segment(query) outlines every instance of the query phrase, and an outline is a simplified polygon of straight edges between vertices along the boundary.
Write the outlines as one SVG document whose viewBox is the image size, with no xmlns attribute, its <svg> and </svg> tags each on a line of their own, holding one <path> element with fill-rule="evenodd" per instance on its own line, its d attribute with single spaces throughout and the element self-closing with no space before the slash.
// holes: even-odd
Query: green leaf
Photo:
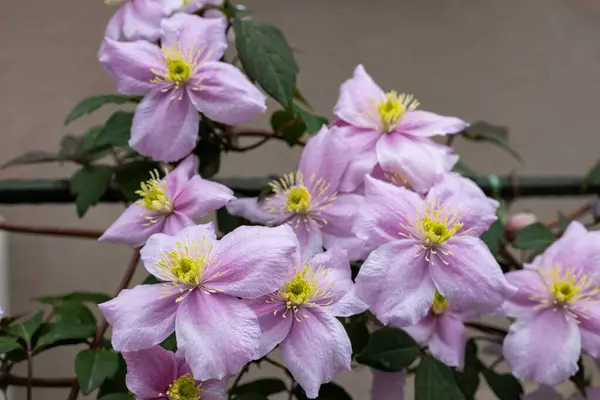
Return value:
<svg viewBox="0 0 600 400">
<path fill-rule="evenodd" d="M 523 389 L 519 381 L 511 374 L 500 374 L 488 368 L 483 368 L 483 374 L 491 390 L 495 393 L 499 400 L 517 400 L 521 399 L 521 394 L 523 394 Z"/>
<path fill-rule="evenodd" d="M 582 192 L 586 192 L 589 185 L 592 184 L 600 182 L 600 158 L 594 165 L 593 167 L 589 169 L 586 175 L 583 180 L 582 187 Z"/>
<path fill-rule="evenodd" d="M 97 204 L 107 189 L 111 180 L 114 168 L 107 165 L 92 165 L 81 168 L 71 178 L 69 184 L 69 188 L 72 194 L 76 197 L 75 200 L 77 208 L 77 215 L 82 218 L 90 206 Z"/>
<path fill-rule="evenodd" d="M 577 388 L 584 398 L 586 398 L 586 388 L 590 383 L 585 376 L 585 367 L 581 356 L 578 361 L 578 371 L 572 376 L 569 379 Z"/>
<path fill-rule="evenodd" d="M 90 393 L 101 385 L 106 380 L 112 377 L 118 372 L 119 366 L 119 355 L 113 351 L 94 349 L 84 350 L 78 353 L 75 359 L 75 371 L 81 388 L 81 392 L 86 395 Z"/>
<path fill-rule="evenodd" d="M 294 109 L 297 115 L 299 116 L 306 127 L 306 131 L 311 134 L 316 133 L 321 129 L 323 125 L 328 125 L 328 118 L 321 116 L 312 114 L 299 108 L 295 106 Z"/>
<path fill-rule="evenodd" d="M 290 146 L 297 144 L 299 139 L 303 136 L 306 131 L 306 126 L 300 117 L 291 112 L 283 110 L 280 110 L 273 113 L 271 119 L 271 125 L 274 131 L 281 135 Z"/>
<path fill-rule="evenodd" d="M 379 370 L 390 372 L 397 372 L 409 366 L 416 358 L 419 355 L 420 349 L 417 343 L 406 333 L 399 329 L 385 327 L 371 334 L 367 345 L 357 357 L 357 362 L 370 366 Z"/>
<path fill-rule="evenodd" d="M 151 178 L 151 171 L 159 171 L 159 164 L 151 160 L 148 159 L 144 160 L 140 160 L 118 166 L 115 171 L 115 176 L 114 180 L 116 185 L 128 201 L 134 202 L 140 198 L 135 192 L 140 189 L 140 185 Z"/>
<path fill-rule="evenodd" d="M 73 323 L 88 325 L 96 325 L 96 320 L 93 314 L 84 304 L 76 302 L 71 302 L 67 303 L 58 303 L 53 306 L 56 322 L 67 321 Z"/>
<path fill-rule="evenodd" d="M 216 175 L 220 168 L 222 146 L 221 141 L 206 125 L 206 120 L 202 120 L 205 121 L 201 125 L 199 140 L 193 152 L 199 157 L 199 162 L 198 171 L 202 178 L 208 179 Z"/>
<path fill-rule="evenodd" d="M 148 285 L 160 283 L 161 281 L 157 279 L 154 275 L 150 274 L 143 280 L 142 284 L 144 285 Z"/>
<path fill-rule="evenodd" d="M 559 211 L 558 215 L 559 227 L 561 232 L 565 232 L 568 226 L 571 222 L 571 220 L 561 213 Z"/>
<path fill-rule="evenodd" d="M 415 400 L 437 400 L 441 399 L 448 400 L 464 400 L 465 398 L 460 389 L 454 377 L 452 369 L 429 356 L 424 356 L 421 360 L 416 372 L 415 381 Z"/>
<path fill-rule="evenodd" d="M 527 226 L 522 229 L 521 230 L 513 243 L 514 247 L 523 250 L 532 250 L 538 253 L 543 252 L 548 246 L 554 242 L 555 238 L 551 230 L 541 223 L 538 222 Z"/>
<path fill-rule="evenodd" d="M 85 99 L 75 106 L 67 116 L 65 120 L 65 124 L 68 124 L 74 120 L 82 116 L 90 113 L 98 109 L 105 104 L 121 104 L 129 102 L 139 103 L 141 97 L 128 96 L 113 94 L 109 95 L 94 96 Z"/>
<path fill-rule="evenodd" d="M 134 113 L 131 112 L 117 111 L 108 119 L 103 128 L 97 135 L 96 140 L 96 146 L 104 145 L 119 146 L 124 146 L 128 144 Z"/>
<path fill-rule="evenodd" d="M 300 91 L 297 87 L 294 90 L 293 99 L 295 100 L 301 104 L 308 109 L 312 111 L 312 107 L 309 102 Z"/>
<path fill-rule="evenodd" d="M 317 398 L 319 400 L 352 400 L 352 398 L 345 389 L 333 382 L 329 382 L 321 386 Z M 293 392 L 297 399 L 302 400 L 309 400 L 305 393 L 303 389 L 299 386 L 295 386 Z"/>
<path fill-rule="evenodd" d="M 36 301 L 45 304 L 49 304 L 53 305 L 59 303 L 84 302 L 88 302 L 98 304 L 105 302 L 111 299 L 112 297 L 106 293 L 94 292 L 74 292 L 66 294 L 51 296 L 46 296 L 37 298 Z"/>
<path fill-rule="evenodd" d="M 494 144 L 504 149 L 516 159 L 522 161 L 521 155 L 510 146 L 508 128 L 501 126 L 493 125 L 482 121 L 474 123 L 468 127 L 461 133 L 464 138 L 474 141 L 486 141 Z"/>
<path fill-rule="evenodd" d="M 33 337 L 40 327 L 43 321 L 44 314 L 41 310 L 31 318 L 23 323 L 18 325 L 11 326 L 8 331 L 9 334 L 16 336 L 22 339 L 27 343 L 31 343 Z"/>
<path fill-rule="evenodd" d="M 118 363 L 119 365 L 117 373 L 111 378 L 104 381 L 104 383 L 100 386 L 97 397 L 100 398 L 109 394 L 124 394 L 129 393 L 129 389 L 127 388 L 125 380 L 126 380 L 127 366 L 124 359 L 121 354 L 118 354 Z"/>
<path fill-rule="evenodd" d="M 59 154 L 43 151 L 30 151 L 11 159 L 0 166 L 0 170 L 11 166 L 20 165 L 24 165 L 44 163 L 62 161 L 63 159 Z"/>
<path fill-rule="evenodd" d="M 495 220 L 492 224 L 488 230 L 481 235 L 481 240 L 487 245 L 491 252 L 495 255 L 498 253 L 500 243 L 506 243 L 505 230 L 503 224 L 499 220 Z"/>
<path fill-rule="evenodd" d="M 171 335 L 170 335 L 160 344 L 163 348 L 172 352 L 176 352 L 177 348 L 177 344 L 176 335 L 174 331 Z"/>
<path fill-rule="evenodd" d="M 370 333 L 367 327 L 367 322 L 364 314 L 357 315 L 347 318 L 343 325 L 347 333 L 352 345 L 352 351 L 354 355 L 361 353 L 367 345 L 369 341 Z"/>
<path fill-rule="evenodd" d="M 108 394 L 98 398 L 97 400 L 135 400 L 134 396 L 132 394 L 126 393 L 112 393 Z"/>
<path fill-rule="evenodd" d="M 61 341 L 72 341 L 81 342 L 94 336 L 96 332 L 96 324 L 83 324 L 70 321 L 62 321 L 45 325 L 36 344 L 36 348 L 39 348 L 53 345 Z"/>
<path fill-rule="evenodd" d="M 454 376 L 459 387 L 467 400 L 473 400 L 480 383 L 479 373 L 481 364 L 477 356 L 477 348 L 473 339 L 470 339 L 467 343 L 465 353 L 465 363 L 462 371 L 454 371 Z"/>
<path fill-rule="evenodd" d="M 236 395 L 249 394 L 251 393 L 266 396 L 272 395 L 286 390 L 286 385 L 282 380 L 274 378 L 265 378 L 246 383 L 232 389 L 231 393 Z"/>
<path fill-rule="evenodd" d="M 21 348 L 21 346 L 19 343 L 17 338 L 5 336 L 1 336 L 3 337 L 0 337 L 0 354 L 5 354 L 13 350 Z"/>
<path fill-rule="evenodd" d="M 234 230 L 238 227 L 244 225 L 251 225 L 251 223 L 244 219 L 230 214 L 225 207 L 219 208 L 216 213 L 217 217 L 217 224 L 218 230 L 224 234 L 226 234 Z"/>
<path fill-rule="evenodd" d="M 460 160 L 454 165 L 453 170 L 454 171 L 463 175 L 472 176 L 476 176 L 477 172 L 466 164 L 461 160 Z"/>
<path fill-rule="evenodd" d="M 298 67 L 291 51 L 281 31 L 277 28 L 271 25 L 251 20 L 244 20 L 236 19 L 233 24 L 236 35 L 236 48 L 244 70 L 250 79 L 257 82 L 267 93 L 281 104 L 285 109 L 291 109 Z"/>
</svg>

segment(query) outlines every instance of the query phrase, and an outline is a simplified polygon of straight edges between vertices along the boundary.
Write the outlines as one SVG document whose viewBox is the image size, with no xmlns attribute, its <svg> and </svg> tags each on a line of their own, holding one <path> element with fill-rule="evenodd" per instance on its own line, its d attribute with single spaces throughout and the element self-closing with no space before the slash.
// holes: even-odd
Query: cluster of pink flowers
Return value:
<svg viewBox="0 0 600 400">
<path fill-rule="evenodd" d="M 279 346 L 285 366 L 311 399 L 317 397 L 321 385 L 350 367 L 352 349 L 348 336 L 338 318 L 370 310 L 382 324 L 404 329 L 443 363 L 462 368 L 467 337 L 464 322 L 486 313 L 503 313 L 516 319 L 504 344 L 504 355 L 516 376 L 555 385 L 575 373 L 581 350 L 600 357 L 600 274 L 600 249 L 596 235 L 574 222 L 561 239 L 522 270 L 504 275 L 493 255 L 479 237 L 496 219 L 497 201 L 488 198 L 473 182 L 451 171 L 458 158 L 449 147 L 433 142 L 432 136 L 458 133 L 469 125 L 462 120 L 419 110 L 419 101 L 410 94 L 383 91 L 360 65 L 342 86 L 334 111 L 337 118 L 308 141 L 296 170 L 273 182 L 268 198 L 237 198 L 224 186 L 199 177 L 193 151 L 201 116 L 225 124 L 240 124 L 265 111 L 265 98 L 236 67 L 220 61 L 227 48 L 226 19 L 189 15 L 205 3 L 179 0 L 128 0 L 111 19 L 99 57 L 123 94 L 144 96 L 134 115 L 130 145 L 139 153 L 164 162 L 181 162 L 162 179 L 158 172 L 141 185 L 140 200 L 130 206 L 100 239 L 140 247 L 143 266 L 161 282 L 123 291 L 114 299 L 99 306 L 113 329 L 112 343 L 128 362 L 127 386 L 140 398 L 215 399 L 223 398 L 227 378 Z M 242 226 L 219 239 L 212 224 L 196 225 L 193 220 L 225 206 L 230 213 L 267 226 Z M 400 398 L 403 384 L 402 375 L 375 372 L 374 400 Z M 175 331 L 178 351 L 175 355 L 157 346 Z M 350 261 L 365 260 L 354 283 L 351 277 Z"/>
</svg>

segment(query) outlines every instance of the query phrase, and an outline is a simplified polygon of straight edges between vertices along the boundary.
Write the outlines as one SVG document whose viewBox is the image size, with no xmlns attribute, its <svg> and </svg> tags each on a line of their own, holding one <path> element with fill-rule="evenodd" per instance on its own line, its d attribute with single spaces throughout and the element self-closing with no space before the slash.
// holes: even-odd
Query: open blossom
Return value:
<svg viewBox="0 0 600 400">
<path fill-rule="evenodd" d="M 578 222 L 572 222 L 562 237 L 522 270 L 510 272 L 506 276 L 510 283 L 518 288 L 518 293 L 504 304 L 503 310 L 508 316 L 516 318 L 504 342 L 504 356 L 514 375 L 523 379 L 530 379 L 546 385 L 555 385 L 567 379 L 578 370 L 577 363 L 582 349 L 594 357 L 600 357 L 600 250 L 598 233 L 589 232 Z"/>
<path fill-rule="evenodd" d="M 205 216 L 210 212 L 222 207 L 234 198 L 232 191 L 224 185 L 203 179 L 196 172 L 196 156 L 190 155 L 179 164 L 172 172 L 167 174 L 165 178 L 160 180 L 157 172 L 153 172 L 153 178 L 141 184 L 141 190 L 137 191 L 141 199 L 132 204 L 106 231 L 99 240 L 104 241 L 125 243 L 135 247 L 142 246 L 152 234 L 157 233 L 175 234 L 185 227 L 194 225 L 193 219 Z"/>
<path fill-rule="evenodd" d="M 106 28 L 105 36 L 111 39 L 118 40 L 142 40 L 155 41 L 159 39 L 160 35 L 160 31 L 161 21 L 182 6 L 182 0 L 105 0 L 106 4 L 120 6 L 111 18 Z"/>
<path fill-rule="evenodd" d="M 404 400 L 405 373 L 401 372 L 387 372 L 371 369 L 373 376 L 371 395 L 371 400 Z"/>
<path fill-rule="evenodd" d="M 454 366 L 462 369 L 464 364 L 467 335 L 466 329 L 463 323 L 465 319 L 465 313 L 455 312 L 447 300 L 438 292 L 436 292 L 430 312 L 415 325 L 402 328 L 417 341 L 420 345 L 427 345 L 432 355 L 445 364 L 450 366 Z"/>
<path fill-rule="evenodd" d="M 497 202 L 486 197 L 473 182 L 456 174 L 448 174 L 430 190 L 425 199 L 407 189 L 367 177 L 365 184 L 365 204 L 361 209 L 355 225 L 355 231 L 358 237 L 376 248 L 363 264 L 356 280 L 357 292 L 381 322 L 398 326 L 414 325 L 428 313 L 433 304 L 436 290 L 445 297 L 456 311 L 487 312 L 495 311 L 505 299 L 517 291 L 505 279 L 499 266 L 487 247 L 479 237 L 496 218 L 495 213 Z"/>
<path fill-rule="evenodd" d="M 286 226 L 272 228 L 243 226 L 217 240 L 212 223 L 185 228 L 176 235 L 154 234 L 141 251 L 141 257 L 147 270 L 164 283 L 138 286 L 129 290 L 124 290 L 114 299 L 99 305 L 113 329 L 112 343 L 116 351 L 135 351 L 149 348 L 161 342 L 175 330 L 178 348 L 190 365 L 196 380 L 219 379 L 237 372 L 248 362 L 258 357 L 260 328 L 256 315 L 248 305 L 239 299 L 255 299 L 268 294 L 280 287 L 287 274 L 285 266 L 291 262 L 297 242 L 291 229 Z"/>
<path fill-rule="evenodd" d="M 370 173 L 378 163 L 385 171 L 397 172 L 406 178 L 415 191 L 423 193 L 429 189 L 440 175 L 450 170 L 459 157 L 453 156 L 450 148 L 435 143 L 429 138 L 436 135 L 456 134 L 469 125 L 458 118 L 442 116 L 429 112 L 417 110 L 419 103 L 413 95 L 392 91 L 385 93 L 369 76 L 361 64 L 354 70 L 354 76 L 341 85 L 339 98 L 334 111 L 339 120 L 334 123 L 340 127 L 339 133 L 350 146 L 353 156 L 352 160 L 341 182 L 341 188 L 345 191 L 353 191 L 363 182 L 364 176 Z"/>
<path fill-rule="evenodd" d="M 188 155 L 195 146 L 198 133 L 199 111 L 212 120 L 231 125 L 242 124 L 266 110 L 265 97 L 248 80 L 239 69 L 230 64 L 218 61 L 228 48 L 225 36 L 226 22 L 220 19 L 208 19 L 182 13 L 178 13 L 162 22 L 161 48 L 147 41 L 121 42 L 106 38 L 99 55 L 101 63 L 117 82 L 119 92 L 130 95 L 145 95 L 136 110 L 131 131 L 130 146 L 139 153 L 160 161 L 176 161 Z"/>
<path fill-rule="evenodd" d="M 345 249 L 351 259 L 360 259 L 365 254 L 362 244 L 352 232 L 352 224 L 363 200 L 361 195 L 339 193 L 338 188 L 341 175 L 348 164 L 350 155 L 347 148 L 334 131 L 323 127 L 320 132 L 309 140 L 302 154 L 297 171 L 285 176 L 281 179 L 271 183 L 273 194 L 261 202 L 256 198 L 239 199 L 228 204 L 227 209 L 231 214 L 243 217 L 253 222 L 274 225 L 286 223 L 292 226 L 298 237 L 304 253 L 308 255 L 322 251 L 322 247 L 328 248 L 335 246 Z"/>
<path fill-rule="evenodd" d="M 137 400 L 199 400 L 226 400 L 227 379 L 200 381 L 195 379 L 190 367 L 185 361 L 182 355 L 168 351 L 157 345 L 148 349 L 132 352 L 123 352 L 122 354 L 127 366 L 126 384 L 129 390 L 135 395 Z"/>
<path fill-rule="evenodd" d="M 355 315 L 366 310 L 367 306 L 355 296 L 349 263 L 344 250 L 331 249 L 302 262 L 299 250 L 295 255 L 295 259 L 288 263 L 288 275 L 284 284 L 276 291 L 250 302 L 259 319 L 262 333 L 260 347 L 260 356 L 266 355 L 279 344 L 284 363 L 295 379 L 302 387 L 309 398 L 316 398 L 321 384 L 331 381 L 336 374 L 342 371 L 351 369 L 350 363 L 352 350 L 350 341 L 344 327 L 335 317 Z"/>
</svg>

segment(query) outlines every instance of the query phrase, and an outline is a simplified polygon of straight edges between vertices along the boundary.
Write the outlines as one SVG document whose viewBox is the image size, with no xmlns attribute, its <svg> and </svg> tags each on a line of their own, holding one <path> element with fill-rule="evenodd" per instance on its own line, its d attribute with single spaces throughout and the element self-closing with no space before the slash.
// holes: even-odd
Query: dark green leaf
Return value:
<svg viewBox="0 0 600 400">
<path fill-rule="evenodd" d="M 62 161 L 62 157 L 58 154 L 53 153 L 44 151 L 29 151 L 6 162 L 0 166 L 0 169 L 6 168 L 10 166 L 34 164 L 51 162 Z"/>
<path fill-rule="evenodd" d="M 568 226 L 571 222 L 571 220 L 559 212 L 558 216 L 559 226 L 561 232 L 565 232 Z"/>
<path fill-rule="evenodd" d="M 224 5 L 224 9 L 229 18 L 243 18 L 252 15 L 253 13 L 251 10 L 244 7 L 240 5 L 235 4 L 231 2 L 225 2 Z M 206 6 L 210 5 L 211 4 L 206 4 Z"/>
<path fill-rule="evenodd" d="M 346 319 L 346 320 L 343 324 L 346 331 L 351 342 L 353 354 L 356 355 L 362 352 L 367 345 L 370 337 L 370 333 L 367 327 L 367 322 L 364 314 L 360 314 Z"/>
<path fill-rule="evenodd" d="M 257 201 L 261 202 L 262 201 L 272 194 L 274 194 L 273 188 L 271 185 L 267 185 L 261 189 L 257 198 Z"/>
<path fill-rule="evenodd" d="M 78 353 L 75 359 L 75 371 L 81 388 L 81 392 L 86 395 L 90 393 L 101 385 L 107 379 L 111 378 L 118 372 L 119 366 L 119 355 L 114 352 L 106 350 L 91 349 L 85 350 Z"/>
<path fill-rule="evenodd" d="M 538 253 L 542 252 L 551 244 L 552 244 L 555 238 L 551 230 L 541 223 L 538 222 L 527 226 L 520 230 L 520 231 L 513 243 L 514 247 L 523 250 L 532 250 Z"/>
<path fill-rule="evenodd" d="M 488 368 L 484 368 L 482 372 L 488 384 L 499 400 L 517 400 L 521 399 L 521 394 L 523 394 L 523 389 L 519 381 L 511 374 L 500 374 Z"/>
<path fill-rule="evenodd" d="M 399 329 L 385 327 L 371 334 L 367 345 L 357 357 L 358 362 L 386 372 L 397 372 L 409 366 L 416 358 L 419 355 L 420 349 L 417 343 L 406 333 Z"/>
<path fill-rule="evenodd" d="M 21 346 L 19 343 L 17 338 L 5 336 L 1 336 L 3 337 L 0 337 L 0 354 L 4 354 L 16 349 L 20 348 Z"/>
<path fill-rule="evenodd" d="M 94 96 L 85 99 L 75 106 L 67 116 L 65 122 L 67 124 L 84 115 L 92 112 L 98 109 L 102 106 L 109 103 L 116 104 L 121 104 L 129 102 L 133 102 L 136 103 L 140 101 L 139 97 L 120 95 L 116 94 L 110 95 Z"/>
<path fill-rule="evenodd" d="M 317 399 L 320 400 L 351 400 L 352 398 L 345 389 L 338 385 L 332 382 L 330 382 L 321 386 Z M 305 393 L 303 389 L 299 386 L 295 386 L 293 392 L 297 399 L 302 400 L 309 400 Z"/>
<path fill-rule="evenodd" d="M 294 92 L 293 99 L 295 100 L 304 106 L 309 110 L 312 111 L 312 107 L 308 101 L 300 91 L 298 88 L 294 88 Z"/>
<path fill-rule="evenodd" d="M 481 239 L 484 241 L 492 253 L 492 254 L 496 255 L 498 252 L 500 243 L 506 243 L 505 232 L 503 224 L 499 220 L 495 220 L 488 230 L 481 235 Z"/>
<path fill-rule="evenodd" d="M 236 48 L 244 70 L 250 79 L 257 82 L 267 93 L 281 104 L 285 109 L 291 109 L 298 68 L 293 55 L 281 31 L 276 27 L 256 21 L 235 19 L 234 28 L 236 35 Z"/>
<path fill-rule="evenodd" d="M 53 305 L 54 315 L 57 322 L 67 321 L 66 322 L 88 325 L 96 325 L 96 320 L 93 314 L 84 304 L 76 302 L 68 302 L 66 303 L 57 303 Z"/>
<path fill-rule="evenodd" d="M 98 134 L 96 138 L 96 146 L 104 145 L 119 146 L 124 146 L 128 144 L 134 114 L 130 112 L 117 111 L 108 119 L 103 128 Z"/>
<path fill-rule="evenodd" d="M 454 377 L 452 369 L 429 356 L 424 356 L 421 360 L 416 372 L 415 381 L 415 400 L 437 400 L 441 399 L 448 400 L 464 400 L 465 398 L 460 389 Z"/>
<path fill-rule="evenodd" d="M 236 395 L 232 396 L 233 400 L 268 400 L 268 399 L 265 395 L 254 393 L 243 393 L 245 394 Z"/>
<path fill-rule="evenodd" d="M 291 112 L 283 110 L 275 111 L 271 118 L 271 125 L 274 131 L 281 135 L 290 146 L 297 144 L 298 140 L 303 136 L 306 131 L 306 126 L 300 117 Z"/>
<path fill-rule="evenodd" d="M 21 324 L 15 325 L 10 327 L 8 331 L 10 334 L 18 337 L 22 339 L 27 343 L 31 343 L 33 337 L 40 327 L 43 321 L 44 313 L 40 311 L 31 318 Z"/>
<path fill-rule="evenodd" d="M 232 389 L 232 393 L 237 395 L 248 394 L 252 393 L 267 396 L 281 392 L 286 390 L 286 385 L 282 380 L 274 378 L 265 378 L 246 383 Z"/>
<path fill-rule="evenodd" d="M 585 376 L 585 369 L 582 358 L 581 356 L 578 361 L 578 366 L 579 368 L 575 375 L 571 376 L 569 379 L 577 388 L 582 395 L 582 396 L 586 397 L 587 393 L 586 392 L 586 388 L 589 384 Z"/>
<path fill-rule="evenodd" d="M 71 192 L 76 198 L 77 213 L 79 217 L 83 216 L 90 206 L 97 204 L 107 189 L 111 180 L 113 172 L 113 167 L 106 165 L 93 165 L 80 168 L 71 178 L 69 184 L 69 188 Z"/>
<path fill-rule="evenodd" d="M 144 279 L 145 280 L 141 283 L 144 285 L 148 285 L 160 283 L 161 281 L 158 280 L 154 275 L 150 274 Z"/>
<path fill-rule="evenodd" d="M 78 302 L 88 302 L 98 304 L 105 302 L 111 299 L 112 297 L 106 293 L 92 292 L 74 292 L 66 294 L 51 296 L 46 296 L 35 299 L 40 303 L 49 304 L 65 303 Z"/>
<path fill-rule="evenodd" d="M 217 174 L 220 168 L 221 156 L 221 140 L 217 137 L 215 133 L 211 131 L 207 125 L 206 120 L 202 120 L 205 121 L 201 124 L 200 131 L 199 140 L 193 152 L 199 157 L 199 162 L 198 171 L 201 176 L 206 179 L 210 178 Z"/>
<path fill-rule="evenodd" d="M 177 344 L 176 335 L 174 331 L 173 333 L 166 338 L 160 345 L 167 350 L 171 351 L 172 352 L 176 352 L 177 348 Z"/>
<path fill-rule="evenodd" d="M 244 225 L 250 225 L 250 222 L 240 217 L 234 216 L 229 213 L 225 207 L 219 208 L 216 213 L 217 215 L 217 224 L 218 230 L 224 234 L 226 234 L 232 231 L 238 227 Z"/>
<path fill-rule="evenodd" d="M 479 386 L 480 380 L 479 373 L 481 364 L 477 356 L 477 348 L 475 343 L 472 339 L 467 342 L 465 353 L 465 363 L 462 371 L 454 371 L 454 376 L 459 387 L 467 400 L 473 400 Z"/>
<path fill-rule="evenodd" d="M 117 373 L 113 377 L 109 379 L 105 380 L 98 391 L 98 398 L 102 398 L 102 396 L 106 396 L 108 394 L 115 394 L 128 393 L 129 391 L 126 385 L 125 378 L 126 380 L 127 367 L 124 359 L 121 354 L 118 354 L 118 361 L 119 365 Z"/>
<path fill-rule="evenodd" d="M 96 332 L 96 324 L 83 324 L 70 321 L 62 321 L 59 322 L 48 324 L 44 326 L 35 347 L 39 348 L 49 346 L 61 341 L 70 341 L 81 342 L 94 336 Z"/>
<path fill-rule="evenodd" d="M 469 140 L 478 141 L 486 141 L 497 145 L 505 150 L 515 158 L 520 161 L 522 160 L 519 154 L 510 146 L 508 128 L 501 126 L 493 125 L 483 121 L 479 121 L 472 124 L 462 132 L 462 136 Z"/>
<path fill-rule="evenodd" d="M 115 169 L 115 183 L 127 200 L 132 202 L 138 200 L 139 196 L 135 192 L 140 189 L 140 184 L 150 179 L 150 172 L 155 170 L 159 172 L 159 164 L 154 161 L 147 159 L 149 160 L 140 160 L 119 166 Z"/>
<path fill-rule="evenodd" d="M 312 134 L 316 133 L 320 130 L 323 125 L 328 125 L 328 119 L 322 116 L 315 115 L 303 110 L 298 107 L 294 107 L 296 114 L 299 116 L 306 127 L 306 131 Z"/>
<path fill-rule="evenodd" d="M 126 393 L 111 393 L 98 398 L 98 400 L 135 400 L 134 396 L 130 394 Z"/>
<path fill-rule="evenodd" d="M 582 192 L 586 192 L 589 185 L 591 184 L 600 182 L 600 158 L 594 165 L 591 169 L 589 169 L 585 177 L 584 178 L 582 185 Z"/>
</svg>

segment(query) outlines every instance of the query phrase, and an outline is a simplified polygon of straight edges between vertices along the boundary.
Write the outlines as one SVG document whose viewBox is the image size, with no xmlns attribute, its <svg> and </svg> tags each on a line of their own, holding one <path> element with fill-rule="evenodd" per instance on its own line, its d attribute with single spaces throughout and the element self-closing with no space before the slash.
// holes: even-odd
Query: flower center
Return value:
<svg viewBox="0 0 600 400">
<path fill-rule="evenodd" d="M 167 58 L 166 63 L 167 68 L 169 72 L 166 76 L 165 79 L 176 83 L 176 85 L 181 86 L 188 81 L 192 67 L 193 66 L 189 64 L 184 60 L 180 58 L 170 59 L 172 58 Z"/>
<path fill-rule="evenodd" d="M 198 384 L 190 374 L 185 374 L 177 379 L 171 384 L 170 384 L 166 393 L 168 400 L 196 400 L 200 399 L 200 395 L 203 390 L 200 384 Z"/>
<path fill-rule="evenodd" d="M 421 226 L 423 233 L 423 242 L 424 246 L 431 248 L 445 243 L 459 231 L 464 226 L 454 217 L 450 220 L 449 215 L 438 211 L 439 210 L 434 210 L 433 215 L 426 214 L 421 219 Z"/>
<path fill-rule="evenodd" d="M 321 211 L 331 205 L 331 203 L 337 199 L 337 194 L 326 181 L 313 175 L 307 181 L 301 172 L 297 171 L 286 175 L 279 179 L 269 184 L 273 193 L 273 195 L 265 199 L 265 211 L 276 218 L 270 223 L 285 220 L 290 222 L 294 221 L 299 224 L 301 222 L 308 223 L 308 219 L 312 219 L 320 226 L 327 224 L 327 221 L 322 216 Z"/>
<path fill-rule="evenodd" d="M 310 210 L 311 196 L 307 188 L 303 185 L 299 185 L 289 188 L 287 191 L 287 211 L 295 213 L 305 213 Z"/>
<path fill-rule="evenodd" d="M 186 284 L 199 283 L 201 276 L 202 269 L 204 265 L 204 259 L 193 259 L 189 257 L 183 257 L 178 259 L 173 259 L 174 262 L 171 270 L 174 276 L 178 278 L 179 281 Z"/>
<path fill-rule="evenodd" d="M 206 270 L 211 263 L 210 255 L 212 250 L 212 243 L 208 240 L 202 240 L 199 242 L 187 240 L 185 242 L 177 241 L 173 249 L 164 251 L 161 255 L 161 260 L 155 265 L 160 272 L 160 277 L 168 281 L 174 281 L 180 284 L 196 287 L 200 285 Z"/>
<path fill-rule="evenodd" d="M 419 102 L 415 99 L 413 95 L 401 93 L 399 94 L 395 91 L 391 91 L 386 93 L 385 97 L 376 103 L 376 111 L 380 121 L 382 133 L 388 133 L 394 130 L 402 117 L 406 112 L 414 110 L 419 106 Z"/>
<path fill-rule="evenodd" d="M 174 84 L 176 89 L 180 89 L 189 83 L 192 90 L 203 90 L 197 86 L 205 78 L 201 77 L 193 79 L 197 71 L 199 66 L 209 59 L 210 53 L 205 56 L 204 59 L 200 60 L 201 53 L 206 49 L 206 45 L 195 48 L 191 44 L 185 51 L 179 43 L 178 43 L 171 47 L 162 47 L 162 60 L 167 72 L 162 71 L 155 69 L 151 70 L 155 77 L 149 82 L 160 84 Z M 163 89 L 164 92 L 169 89 Z"/>
<path fill-rule="evenodd" d="M 307 275 L 308 271 L 313 271 L 306 267 L 294 276 L 291 281 L 285 284 L 284 291 L 281 296 L 287 301 L 288 305 L 297 306 L 306 303 L 314 292 L 318 285 L 318 281 L 315 279 L 307 280 Z"/>
<path fill-rule="evenodd" d="M 167 181 L 161 180 L 158 171 L 155 170 L 151 172 L 150 171 L 151 179 L 141 183 L 141 189 L 135 192 L 137 194 L 142 198 L 135 203 L 153 212 L 160 214 L 170 214 L 173 210 L 173 205 L 168 193 Z M 152 222 L 157 222 L 153 217 L 147 218 Z"/>
<path fill-rule="evenodd" d="M 448 309 L 449 305 L 449 304 L 445 297 L 441 295 L 438 291 L 435 292 L 432 308 L 432 312 L 435 314 L 442 314 Z"/>
</svg>

